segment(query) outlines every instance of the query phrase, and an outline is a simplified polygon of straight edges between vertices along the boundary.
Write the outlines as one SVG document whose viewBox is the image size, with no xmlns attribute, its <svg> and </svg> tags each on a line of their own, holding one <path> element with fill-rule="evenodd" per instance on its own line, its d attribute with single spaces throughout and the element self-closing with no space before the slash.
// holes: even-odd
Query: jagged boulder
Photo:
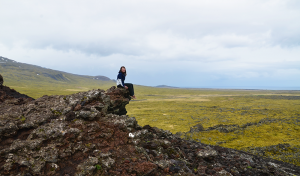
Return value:
<svg viewBox="0 0 300 176">
<path fill-rule="evenodd" d="M 266 159 L 243 152 L 216 146 L 209 146 L 198 142 L 181 139 L 170 132 L 147 125 L 143 127 L 139 126 L 135 118 L 127 116 L 125 107 L 129 102 L 130 97 L 127 90 L 113 87 L 106 91 L 98 89 L 65 96 L 46 96 L 19 104 L 13 104 L 14 98 L 0 102 L 0 175 L 18 175 L 22 176 L 49 175 L 62 176 L 105 175 L 135 175 L 139 176 L 146 175 L 257 175 L 300 175 L 300 168 L 287 163 Z"/>
<path fill-rule="evenodd" d="M 190 127 L 190 131 L 188 132 L 192 133 L 197 132 L 204 131 L 204 129 L 203 125 L 199 123 L 199 124 L 196 125 L 192 127 Z"/>
<path fill-rule="evenodd" d="M 21 94 L 15 90 L 10 88 L 6 86 L 3 86 L 1 90 L 0 88 L 0 104 L 6 101 L 6 104 L 16 105 L 20 105 L 31 101 L 35 99 L 23 94 Z"/>
<path fill-rule="evenodd" d="M 44 96 L 38 99 L 34 100 L 23 101 L 21 106 L 19 102 L 20 98 L 15 98 L 11 96 L 11 92 L 17 92 L 12 89 L 6 88 L 1 97 L 3 98 L 0 107 L 0 153 L 2 157 L 0 159 L 0 174 L 10 174 L 12 175 L 29 173 L 34 175 L 58 173 L 54 171 L 64 168 L 60 163 L 65 160 L 62 158 L 74 157 L 73 154 L 84 151 L 87 152 L 92 150 L 96 144 L 105 146 L 105 144 L 85 142 L 97 138 L 109 138 L 117 131 L 110 128 L 104 128 L 100 125 L 99 118 L 103 119 L 110 113 L 114 113 L 119 115 L 126 114 L 125 105 L 129 103 L 129 94 L 127 90 L 113 87 L 106 92 L 103 90 L 93 90 L 66 96 Z M 87 168 L 87 165 L 94 163 L 100 163 L 96 159 L 89 161 L 83 161 L 88 158 L 83 158 L 84 154 L 80 158 L 83 162 L 73 166 L 73 170 L 85 168 L 85 173 L 89 173 L 91 168 Z M 92 137 L 87 134 L 99 132 Z M 127 120 L 124 120 L 124 126 Z M 18 170 L 23 167 L 23 170 Z"/>
</svg>

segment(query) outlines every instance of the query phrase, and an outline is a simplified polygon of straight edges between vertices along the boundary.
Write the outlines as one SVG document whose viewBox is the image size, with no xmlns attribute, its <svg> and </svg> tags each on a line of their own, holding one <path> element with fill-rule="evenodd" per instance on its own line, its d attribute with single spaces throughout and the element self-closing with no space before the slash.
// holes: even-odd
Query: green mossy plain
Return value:
<svg viewBox="0 0 300 176">
<path fill-rule="evenodd" d="M 155 126 L 165 130 L 169 130 L 173 133 L 180 132 L 188 132 L 192 126 L 201 123 L 205 129 L 219 125 L 237 125 L 240 127 L 231 132 L 221 132 L 217 130 L 212 130 L 189 134 L 192 139 L 208 144 L 221 146 L 251 152 L 250 149 L 261 148 L 265 147 L 266 149 L 263 156 L 292 163 L 299 166 L 300 142 L 300 91 L 283 91 L 261 90 L 246 90 L 196 89 L 183 89 L 149 88 L 140 86 L 136 88 L 138 100 L 132 101 L 127 105 L 128 115 L 136 117 L 141 126 L 146 125 Z M 268 146 L 278 145 L 279 144 L 287 144 L 290 145 L 283 150 L 267 150 Z"/>
</svg>

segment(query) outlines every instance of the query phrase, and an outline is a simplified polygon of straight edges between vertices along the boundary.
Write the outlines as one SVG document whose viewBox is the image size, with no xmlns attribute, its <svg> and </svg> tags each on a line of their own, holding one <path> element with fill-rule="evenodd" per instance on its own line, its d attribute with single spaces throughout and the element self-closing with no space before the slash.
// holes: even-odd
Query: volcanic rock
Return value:
<svg viewBox="0 0 300 176">
<path fill-rule="evenodd" d="M 17 105 L 23 104 L 30 101 L 34 100 L 34 99 L 26 95 L 20 93 L 15 90 L 10 88 L 6 86 L 2 86 L 2 88 L 0 88 L 0 103 L 7 101 L 7 103 Z M 0 83 L 1 81 L 1 76 L 0 78 Z"/>
<path fill-rule="evenodd" d="M 202 123 L 201 125 L 200 123 L 192 127 L 190 127 L 190 131 L 188 132 L 192 133 L 197 132 L 204 131 L 204 126 L 203 128 Z"/>
<path fill-rule="evenodd" d="M 2 75 L 0 73 L 0 87 L 2 90 L 4 80 L 3 79 Z"/>
<path fill-rule="evenodd" d="M 211 146 L 194 141 L 181 139 L 170 132 L 147 125 L 143 127 L 139 126 L 135 118 L 127 116 L 125 106 L 130 102 L 129 90 L 113 87 L 106 91 L 98 89 L 65 96 L 44 96 L 35 100 L 26 99 L 22 104 L 14 103 L 17 99 L 10 96 L 0 102 L 0 175 L 30 175 L 34 176 L 43 175 L 52 175 L 56 176 L 65 175 L 74 175 L 78 176 L 89 175 L 120 175 L 124 176 L 161 175 L 254 175 L 300 175 L 300 168 L 291 164 L 260 157 L 244 152 L 217 146 Z"/>
</svg>

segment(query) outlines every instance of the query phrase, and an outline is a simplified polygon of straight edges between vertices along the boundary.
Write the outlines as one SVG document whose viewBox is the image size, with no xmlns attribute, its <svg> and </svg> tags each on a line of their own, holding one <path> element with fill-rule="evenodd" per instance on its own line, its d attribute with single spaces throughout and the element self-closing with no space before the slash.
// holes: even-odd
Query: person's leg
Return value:
<svg viewBox="0 0 300 176">
<path fill-rule="evenodd" d="M 130 94 L 130 96 L 134 96 L 134 91 L 133 84 L 129 83 L 126 83 L 123 85 L 127 86 Z"/>
<path fill-rule="evenodd" d="M 135 97 L 134 88 L 133 84 L 131 84 L 132 96 L 133 99 L 137 98 Z"/>
<path fill-rule="evenodd" d="M 132 90 L 132 96 L 135 100 L 136 96 L 135 98 L 134 88 L 133 84 L 131 84 Z"/>
</svg>

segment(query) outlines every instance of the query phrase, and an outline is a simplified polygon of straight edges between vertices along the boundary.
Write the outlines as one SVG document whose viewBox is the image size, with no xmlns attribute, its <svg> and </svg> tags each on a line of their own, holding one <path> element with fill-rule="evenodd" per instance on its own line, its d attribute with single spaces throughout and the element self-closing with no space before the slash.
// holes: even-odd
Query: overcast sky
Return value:
<svg viewBox="0 0 300 176">
<path fill-rule="evenodd" d="M 233 87 L 237 86 L 248 87 L 260 86 L 265 87 L 300 87 L 300 0 L 294 0 L 170 0 L 61 0 L 0 0 L 0 55 L 16 61 L 31 64 L 82 75 L 103 75 L 115 80 L 120 66 L 124 65 L 127 69 L 128 75 L 125 81 L 147 86 L 166 85 L 184 87 Z"/>
</svg>

